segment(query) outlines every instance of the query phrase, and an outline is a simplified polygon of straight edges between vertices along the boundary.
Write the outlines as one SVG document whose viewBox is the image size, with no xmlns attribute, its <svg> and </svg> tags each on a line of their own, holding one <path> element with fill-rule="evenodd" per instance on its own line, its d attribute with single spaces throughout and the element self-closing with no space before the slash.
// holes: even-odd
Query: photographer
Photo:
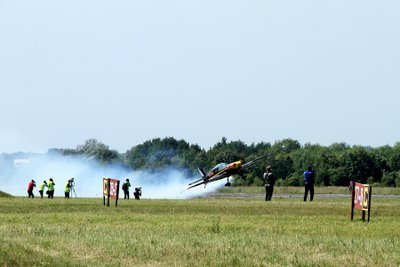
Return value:
<svg viewBox="0 0 400 267">
<path fill-rule="evenodd" d="M 35 186 L 36 188 L 36 184 L 34 180 L 32 178 L 31 182 L 29 182 L 27 191 L 28 193 L 28 198 L 32 198 L 30 197 L 34 198 L 33 189 Z"/>
<path fill-rule="evenodd" d="M 70 198 L 70 193 L 73 188 L 74 184 L 74 178 L 69 179 L 66 183 L 65 188 L 64 192 L 65 190 L 65 198 Z"/>
<path fill-rule="evenodd" d="M 47 183 L 47 185 L 48 189 L 46 193 L 48 194 L 48 198 L 54 199 L 52 198 L 54 198 L 54 194 L 55 184 L 53 179 L 51 177 Z"/>
<path fill-rule="evenodd" d="M 43 199 L 43 196 L 44 188 L 47 187 L 47 182 L 44 180 L 39 186 L 39 192 L 42 199 Z"/>
<path fill-rule="evenodd" d="M 140 196 L 142 195 L 141 187 L 137 188 L 135 188 L 135 192 L 133 193 L 135 198 L 135 199 L 140 200 Z"/>
</svg>

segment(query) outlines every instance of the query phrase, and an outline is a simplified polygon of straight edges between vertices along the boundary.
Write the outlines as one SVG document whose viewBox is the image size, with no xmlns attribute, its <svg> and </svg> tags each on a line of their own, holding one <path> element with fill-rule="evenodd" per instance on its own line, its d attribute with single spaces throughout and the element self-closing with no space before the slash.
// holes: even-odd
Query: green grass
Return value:
<svg viewBox="0 0 400 267">
<path fill-rule="evenodd" d="M 235 187 L 224 187 L 218 190 L 222 193 L 247 193 L 251 194 L 258 193 L 265 193 L 265 188 L 261 186 L 255 187 L 257 186 L 252 186 L 248 187 L 244 186 L 239 186 Z M 315 187 L 315 194 L 349 194 L 349 190 L 348 187 L 329 186 L 325 187 Z M 304 194 L 304 187 L 298 187 L 290 186 L 286 187 L 282 186 L 283 187 L 274 186 L 274 194 Z M 388 187 L 372 187 L 373 194 L 382 195 L 400 195 L 400 188 Z"/>
<path fill-rule="evenodd" d="M 0 266 L 357 266 L 400 266 L 400 198 L 373 198 L 370 223 L 362 222 L 360 212 L 356 212 L 355 221 L 350 221 L 349 216 L 350 199 L 318 199 L 314 202 L 303 202 L 298 199 L 277 198 L 270 202 L 265 202 L 260 199 L 219 199 L 119 201 L 119 207 L 103 207 L 101 199 L 57 199 L 0 198 Z"/>
</svg>

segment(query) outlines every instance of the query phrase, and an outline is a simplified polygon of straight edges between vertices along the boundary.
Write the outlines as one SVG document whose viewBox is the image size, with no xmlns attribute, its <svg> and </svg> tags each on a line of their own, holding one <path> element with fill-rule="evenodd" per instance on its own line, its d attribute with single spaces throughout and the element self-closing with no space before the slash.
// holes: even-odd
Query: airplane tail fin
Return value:
<svg viewBox="0 0 400 267">
<path fill-rule="evenodd" d="M 201 168 L 199 166 L 198 170 L 204 180 L 204 177 L 205 179 L 206 175 L 205 171 Z"/>
<path fill-rule="evenodd" d="M 201 168 L 199 166 L 198 170 L 202 178 L 197 180 L 190 183 L 189 185 L 193 185 L 194 184 L 202 181 L 205 180 L 206 176 L 206 175 L 205 171 Z"/>
</svg>

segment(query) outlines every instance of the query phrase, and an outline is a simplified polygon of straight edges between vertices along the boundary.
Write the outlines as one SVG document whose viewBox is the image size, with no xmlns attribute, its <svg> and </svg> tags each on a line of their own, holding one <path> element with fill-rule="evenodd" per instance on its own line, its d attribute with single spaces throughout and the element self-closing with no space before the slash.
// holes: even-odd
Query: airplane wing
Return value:
<svg viewBox="0 0 400 267">
<path fill-rule="evenodd" d="M 201 178 L 198 180 L 194 181 L 188 184 L 191 185 L 192 185 L 199 182 L 204 181 L 206 180 L 202 178 Z"/>
<path fill-rule="evenodd" d="M 198 183 L 193 184 L 195 183 L 188 184 L 191 185 L 185 190 L 183 192 L 195 187 L 199 186 L 200 185 L 205 184 L 209 181 L 202 180 L 204 181 L 202 181 Z"/>
<path fill-rule="evenodd" d="M 262 156 L 257 158 L 242 165 L 242 168 L 244 168 L 248 167 L 252 165 L 256 162 L 268 156 L 269 155 L 264 155 Z"/>
</svg>

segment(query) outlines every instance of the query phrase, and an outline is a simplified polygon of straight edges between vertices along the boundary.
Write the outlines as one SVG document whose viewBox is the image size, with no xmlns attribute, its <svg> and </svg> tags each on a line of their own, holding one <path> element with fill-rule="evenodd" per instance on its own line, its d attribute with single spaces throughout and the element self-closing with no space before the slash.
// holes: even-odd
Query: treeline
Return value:
<svg viewBox="0 0 400 267">
<path fill-rule="evenodd" d="M 177 140 L 172 137 L 162 139 L 158 138 L 150 140 L 133 147 L 125 153 L 121 153 L 94 139 L 90 139 L 75 149 L 54 149 L 48 152 L 56 152 L 65 155 L 82 155 L 93 158 L 104 164 L 119 164 L 134 170 L 142 170 L 155 171 L 169 167 L 179 168 L 189 176 L 197 175 L 197 167 L 208 169 L 221 162 L 227 163 L 241 159 L 248 161 L 263 155 L 268 155 L 263 163 L 257 164 L 249 169 L 246 179 L 235 179 L 234 185 L 262 185 L 261 177 L 264 172 L 266 165 L 270 165 L 278 179 L 277 184 L 299 186 L 303 184 L 303 172 L 310 164 L 316 172 L 316 184 L 326 186 L 332 185 L 339 186 L 346 186 L 352 180 L 364 183 L 386 186 L 400 186 L 400 143 L 396 143 L 395 147 L 384 146 L 376 148 L 359 146 L 349 146 L 344 143 L 336 143 L 329 146 L 322 146 L 318 144 L 306 144 L 302 146 L 297 140 L 287 139 L 278 141 L 273 144 L 266 142 L 248 145 L 241 141 L 233 141 L 229 142 L 224 138 L 208 150 L 203 149 L 197 145 L 190 144 L 183 140 Z"/>
</svg>

